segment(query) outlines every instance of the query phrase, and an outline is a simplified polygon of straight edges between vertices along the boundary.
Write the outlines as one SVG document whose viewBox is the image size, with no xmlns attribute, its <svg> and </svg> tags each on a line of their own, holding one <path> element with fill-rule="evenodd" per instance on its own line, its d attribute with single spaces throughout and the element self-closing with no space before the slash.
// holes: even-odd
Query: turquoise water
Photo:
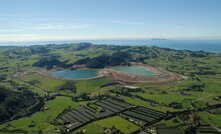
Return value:
<svg viewBox="0 0 221 134">
<path fill-rule="evenodd" d="M 111 69 L 125 73 L 131 74 L 142 75 L 156 75 L 157 73 L 153 71 L 147 69 L 143 67 L 137 66 L 115 66 L 117 67 L 113 67 L 109 68 Z"/>
<path fill-rule="evenodd" d="M 64 70 L 60 71 L 57 71 L 52 73 L 53 76 L 60 78 L 67 78 L 72 79 L 70 78 L 77 79 L 88 78 L 92 78 L 97 76 L 96 71 L 92 70 Z"/>
</svg>

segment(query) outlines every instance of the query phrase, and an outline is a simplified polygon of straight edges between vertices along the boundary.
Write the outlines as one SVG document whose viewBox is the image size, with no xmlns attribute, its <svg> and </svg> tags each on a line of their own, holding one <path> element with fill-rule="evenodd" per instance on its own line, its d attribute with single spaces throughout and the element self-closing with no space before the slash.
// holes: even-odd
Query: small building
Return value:
<svg viewBox="0 0 221 134">
<path fill-rule="evenodd" d="M 74 65 L 70 68 L 73 70 L 86 67 L 86 65 Z"/>
<path fill-rule="evenodd" d="M 123 86 L 123 89 L 126 89 L 131 92 L 137 92 L 141 91 L 141 88 L 140 87 L 128 86 Z"/>
</svg>

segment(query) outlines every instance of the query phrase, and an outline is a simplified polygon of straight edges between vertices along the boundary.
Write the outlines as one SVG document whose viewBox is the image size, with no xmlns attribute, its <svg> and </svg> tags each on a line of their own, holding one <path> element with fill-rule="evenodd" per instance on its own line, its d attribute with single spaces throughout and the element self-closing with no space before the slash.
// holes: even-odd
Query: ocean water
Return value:
<svg viewBox="0 0 221 134">
<path fill-rule="evenodd" d="M 7 42 L 3 43 L 1 41 L 0 46 L 11 45 L 21 46 L 36 45 L 55 44 L 75 43 L 90 42 L 88 43 L 97 44 L 117 45 L 122 45 L 141 46 L 156 46 L 166 48 L 168 48 L 180 50 L 202 51 L 213 52 L 221 52 L 221 40 L 177 40 L 157 39 L 133 39 L 129 40 L 124 39 L 120 40 L 82 40 L 62 41 L 55 41 L 35 42 L 20 42 L 14 43 L 16 42 L 11 43 Z"/>
<path fill-rule="evenodd" d="M 147 40 L 101 40 L 87 41 L 89 42 L 97 44 L 106 44 L 123 45 L 141 46 L 156 46 L 164 48 L 169 48 L 179 50 L 183 50 L 200 51 L 217 52 L 221 52 L 221 40 L 164 40 L 151 39 Z"/>
</svg>

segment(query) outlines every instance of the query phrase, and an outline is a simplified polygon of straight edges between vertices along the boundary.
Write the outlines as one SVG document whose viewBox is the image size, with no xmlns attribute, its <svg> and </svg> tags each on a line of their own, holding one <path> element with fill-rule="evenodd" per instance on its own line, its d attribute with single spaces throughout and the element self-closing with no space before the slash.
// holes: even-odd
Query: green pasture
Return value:
<svg viewBox="0 0 221 134">
<path fill-rule="evenodd" d="M 114 126 L 115 127 L 124 133 L 131 133 L 139 129 L 139 127 L 128 121 L 119 116 L 115 116 L 113 117 L 112 117 L 104 119 L 97 121 L 94 122 L 94 124 L 98 125 L 98 126 L 110 128 Z"/>
<path fill-rule="evenodd" d="M 25 132 L 32 133 L 37 133 L 40 131 L 47 133 L 53 133 L 55 129 L 59 129 L 57 127 L 51 124 L 51 123 L 58 115 L 60 113 L 66 108 L 69 106 L 73 107 L 77 107 L 79 104 L 72 101 L 71 98 L 65 97 L 59 96 L 61 97 L 57 97 L 53 100 L 46 101 L 46 103 L 44 109 L 45 109 L 44 111 L 40 111 L 30 116 L 26 117 L 16 120 L 12 121 L 0 126 L 0 133 L 3 128 L 6 128 L 11 131 L 20 130 L 27 131 Z M 36 126 L 34 127 L 29 127 L 29 126 L 33 120 L 36 124 Z M 11 133 L 10 131 L 9 133 Z"/>
<path fill-rule="evenodd" d="M 32 74 L 30 75 L 25 75 L 20 78 L 21 79 L 26 82 L 30 83 L 32 81 L 38 81 L 38 83 L 34 84 L 36 86 L 48 92 L 56 92 L 58 88 L 64 84 L 65 84 L 66 80 L 56 79 L 49 77 L 44 76 L 37 74 Z"/>
<path fill-rule="evenodd" d="M 85 80 L 83 80 L 76 82 L 75 86 L 77 87 L 77 92 L 80 93 L 84 92 L 91 93 L 96 91 L 100 89 L 100 86 L 105 84 L 109 83 L 109 80 L 101 78 L 97 79 Z"/>
<path fill-rule="evenodd" d="M 200 118 L 208 124 L 213 125 L 211 126 L 221 127 L 221 114 L 211 114 L 207 112 L 199 112 L 198 114 Z"/>
</svg>

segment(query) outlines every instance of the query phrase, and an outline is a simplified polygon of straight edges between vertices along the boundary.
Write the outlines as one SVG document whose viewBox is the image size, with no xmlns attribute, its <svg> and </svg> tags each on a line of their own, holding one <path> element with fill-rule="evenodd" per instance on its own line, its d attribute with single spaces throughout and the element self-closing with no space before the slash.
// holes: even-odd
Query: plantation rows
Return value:
<svg viewBox="0 0 221 134">
<path fill-rule="evenodd" d="M 121 112 L 133 107 L 133 106 L 122 102 L 111 99 L 105 99 L 100 101 L 99 101 L 95 103 L 97 105 L 109 111 L 113 114 Z"/>
<path fill-rule="evenodd" d="M 210 126 L 206 125 L 202 125 L 196 128 L 196 132 L 202 134 L 220 134 L 220 132 L 216 129 Z"/>
<path fill-rule="evenodd" d="M 115 115 L 121 112 L 133 107 L 133 106 L 119 101 L 108 98 L 108 99 L 101 100 L 96 102 L 95 103 L 96 106 L 101 108 L 103 110 L 101 111 L 96 111 L 98 110 L 94 108 L 89 106 L 82 106 L 75 109 L 70 110 L 61 115 L 60 117 L 64 122 L 66 125 L 67 123 L 66 127 L 71 131 L 72 131 L 95 120 L 96 120 L 107 117 L 113 115 Z"/>
<path fill-rule="evenodd" d="M 102 100 L 96 101 L 93 105 L 81 106 L 75 109 L 72 109 L 63 113 L 60 117 L 64 122 L 66 124 L 67 130 L 68 128 L 70 132 L 84 125 L 93 121 L 111 116 L 117 115 L 118 114 L 124 118 L 135 123 L 136 124 L 143 125 L 147 125 L 155 123 L 155 122 L 163 119 L 166 115 L 165 113 L 142 107 L 136 107 L 132 105 L 119 101 L 108 98 Z"/>
<path fill-rule="evenodd" d="M 165 117 L 166 117 L 166 114 L 158 111 L 147 108 L 141 107 L 137 107 L 135 108 L 130 110 L 124 111 L 126 112 L 121 113 L 121 116 L 126 119 L 133 122 L 138 125 L 144 125 L 146 126 L 151 125 L 161 120 Z"/>
<path fill-rule="evenodd" d="M 67 127 L 69 130 L 73 130 L 82 126 L 85 125 L 85 124 L 90 122 L 99 118 L 94 111 L 92 111 L 89 107 L 85 106 L 80 106 L 82 107 L 79 107 L 75 109 L 70 110 L 67 112 L 61 115 L 60 118 L 66 123 L 64 124 L 68 124 Z"/>
<path fill-rule="evenodd" d="M 157 133 L 160 134 L 182 134 L 183 132 L 178 128 L 159 128 L 161 129 L 157 129 Z"/>
</svg>

